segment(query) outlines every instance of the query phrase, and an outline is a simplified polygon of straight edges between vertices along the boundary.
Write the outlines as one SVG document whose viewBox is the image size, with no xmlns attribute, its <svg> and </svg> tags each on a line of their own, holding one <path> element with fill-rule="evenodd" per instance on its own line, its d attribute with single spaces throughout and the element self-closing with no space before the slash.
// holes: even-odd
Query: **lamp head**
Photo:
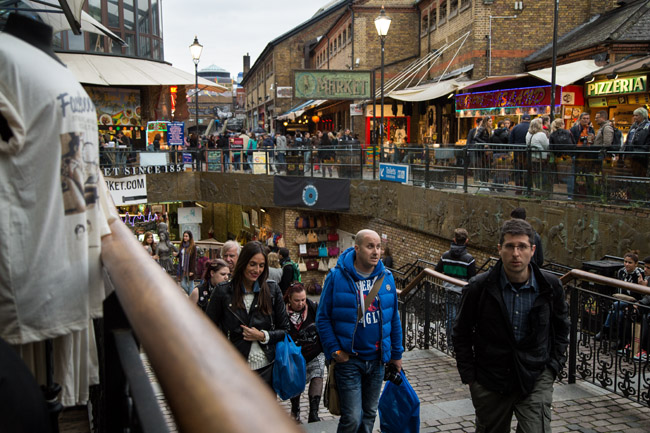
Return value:
<svg viewBox="0 0 650 433">
<path fill-rule="evenodd" d="M 374 23 L 378 33 L 380 37 L 385 37 L 387 34 L 392 20 L 386 15 L 385 10 L 383 5 L 382 7 L 379 16 L 375 19 Z"/>
<path fill-rule="evenodd" d="M 196 35 L 193 44 L 189 46 L 192 57 L 193 60 L 195 64 L 198 64 L 202 52 L 203 46 L 198 42 L 198 38 Z"/>
</svg>

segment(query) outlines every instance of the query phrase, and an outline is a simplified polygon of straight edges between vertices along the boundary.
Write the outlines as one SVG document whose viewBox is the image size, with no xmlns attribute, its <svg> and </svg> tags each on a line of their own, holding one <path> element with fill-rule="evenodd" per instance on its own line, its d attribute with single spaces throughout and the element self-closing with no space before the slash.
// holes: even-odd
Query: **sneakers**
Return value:
<svg viewBox="0 0 650 433">
<path fill-rule="evenodd" d="M 648 359 L 648 355 L 646 351 L 645 350 L 641 350 L 640 352 L 636 354 L 633 358 L 636 361 L 645 361 Z"/>
</svg>

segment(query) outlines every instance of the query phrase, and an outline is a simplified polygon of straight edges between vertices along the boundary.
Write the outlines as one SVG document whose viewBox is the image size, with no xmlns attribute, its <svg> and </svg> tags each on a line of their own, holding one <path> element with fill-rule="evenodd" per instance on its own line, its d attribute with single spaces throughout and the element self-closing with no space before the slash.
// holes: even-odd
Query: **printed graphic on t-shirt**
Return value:
<svg viewBox="0 0 650 433">
<path fill-rule="evenodd" d="M 63 195 L 65 215 L 71 215 L 85 212 L 87 207 L 94 205 L 98 197 L 97 182 L 97 162 L 92 151 L 93 143 L 83 141 L 83 133 L 67 133 L 60 136 L 62 149 L 61 164 L 61 186 Z"/>
<path fill-rule="evenodd" d="M 366 325 L 375 324 L 379 324 L 379 315 L 378 311 L 377 298 L 375 297 L 368 309 L 364 313 L 360 322 Z M 357 287 L 362 296 L 360 299 L 362 307 L 363 309 L 365 306 L 365 299 L 371 290 L 374 283 L 376 279 L 369 279 L 367 280 L 362 280 L 357 282 Z"/>
</svg>

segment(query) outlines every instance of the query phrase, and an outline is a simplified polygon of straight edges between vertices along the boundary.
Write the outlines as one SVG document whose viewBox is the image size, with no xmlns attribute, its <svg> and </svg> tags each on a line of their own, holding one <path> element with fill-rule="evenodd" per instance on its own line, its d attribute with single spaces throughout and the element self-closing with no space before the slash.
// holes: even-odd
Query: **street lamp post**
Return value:
<svg viewBox="0 0 650 433">
<path fill-rule="evenodd" d="M 379 132 L 379 147 L 378 151 L 381 152 L 383 148 L 384 130 L 384 49 L 385 39 L 391 23 L 391 19 L 387 16 L 383 4 L 379 15 L 374 21 L 381 43 L 381 80 L 380 84 L 381 100 L 381 118 Z M 373 161 L 376 161 L 376 152 L 373 152 Z M 373 99 L 374 101 L 374 94 Z"/>
<path fill-rule="evenodd" d="M 196 134 L 197 140 L 199 135 L 199 118 L 198 89 L 198 66 L 199 60 L 202 52 L 203 46 L 198 42 L 198 38 L 196 35 L 193 43 L 189 46 L 192 58 L 195 65 L 195 106 Z"/>
</svg>

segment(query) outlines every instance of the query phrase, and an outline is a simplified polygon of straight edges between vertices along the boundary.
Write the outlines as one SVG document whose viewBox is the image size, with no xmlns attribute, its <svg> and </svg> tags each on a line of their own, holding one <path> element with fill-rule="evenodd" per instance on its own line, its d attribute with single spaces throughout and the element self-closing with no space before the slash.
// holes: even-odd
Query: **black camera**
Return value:
<svg viewBox="0 0 650 433">
<path fill-rule="evenodd" d="M 388 363 L 385 367 L 384 381 L 389 381 L 399 386 L 403 381 L 402 377 L 394 364 Z"/>
</svg>

